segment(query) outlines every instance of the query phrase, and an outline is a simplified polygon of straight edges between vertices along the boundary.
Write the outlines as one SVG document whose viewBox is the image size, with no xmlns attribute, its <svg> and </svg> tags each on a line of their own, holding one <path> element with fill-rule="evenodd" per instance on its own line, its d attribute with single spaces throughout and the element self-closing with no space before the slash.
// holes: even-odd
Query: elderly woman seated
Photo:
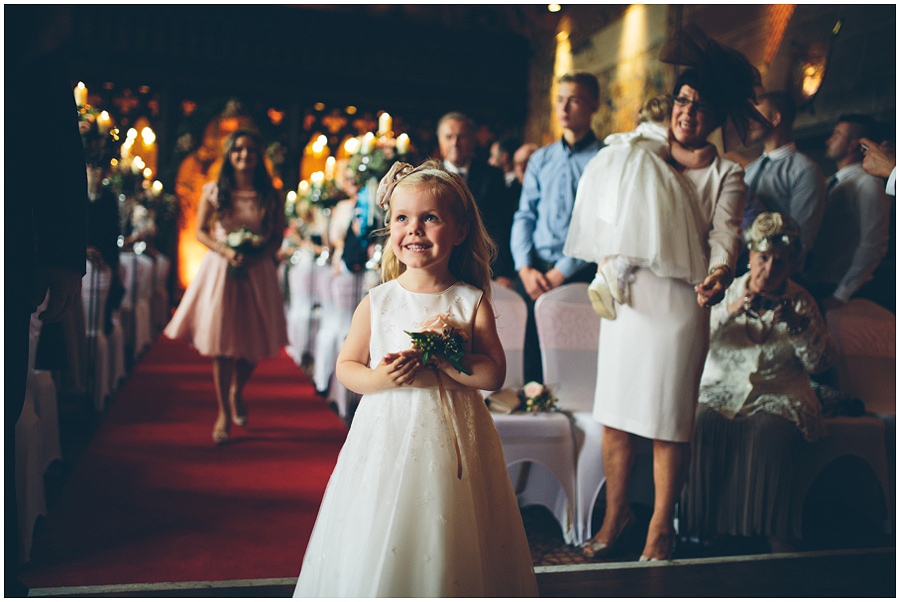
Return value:
<svg viewBox="0 0 900 602">
<path fill-rule="evenodd" d="M 835 350 L 812 295 L 788 278 L 800 253 L 800 230 L 791 216 L 775 213 L 762 213 L 744 235 L 750 252 L 750 272 L 732 283 L 723 302 L 712 308 L 710 348 L 702 376 L 693 454 L 687 486 L 682 497 L 682 532 L 697 535 L 705 541 L 718 535 L 767 536 L 774 552 L 788 547 L 789 504 L 792 475 L 792 446 L 801 438 L 810 442 L 826 434 L 820 404 L 810 384 L 809 375 L 829 369 L 835 358 Z"/>
</svg>

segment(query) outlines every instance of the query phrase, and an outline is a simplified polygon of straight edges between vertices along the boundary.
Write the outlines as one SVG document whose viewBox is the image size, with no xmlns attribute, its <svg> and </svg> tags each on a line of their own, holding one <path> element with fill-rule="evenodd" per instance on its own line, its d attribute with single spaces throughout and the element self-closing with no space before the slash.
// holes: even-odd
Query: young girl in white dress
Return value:
<svg viewBox="0 0 900 602">
<path fill-rule="evenodd" d="M 463 180 L 432 160 L 415 169 L 409 164 L 396 164 L 379 185 L 379 202 L 386 216 L 390 238 L 382 263 L 384 283 L 369 291 L 356 310 L 349 333 L 337 361 L 337 377 L 344 386 L 363 395 L 326 491 L 304 558 L 294 597 L 437 597 L 538 596 L 527 538 L 505 465 L 501 442 L 479 390 L 496 390 L 505 379 L 505 359 L 488 295 L 494 246 L 485 231 L 473 198 Z M 434 356 L 423 363 L 423 353 L 411 347 L 411 333 L 451 329 L 463 336 L 465 353 L 457 370 L 445 356 Z"/>
<path fill-rule="evenodd" d="M 633 132 L 613 134 L 604 139 L 606 146 L 587 164 L 579 183 L 569 231 L 564 249 L 566 255 L 598 263 L 598 273 L 588 289 L 594 309 L 601 317 L 612 320 L 616 315 L 613 301 L 624 304 L 629 302 L 629 284 L 637 267 L 649 268 L 659 276 L 683 279 L 691 284 L 702 282 L 707 277 L 708 253 L 700 233 L 708 229 L 696 188 L 681 173 L 682 168 L 697 168 L 707 165 L 716 155 L 712 145 L 693 151 L 670 139 L 666 125 L 671 111 L 671 102 L 666 95 L 647 100 L 640 112 L 640 122 Z"/>
</svg>

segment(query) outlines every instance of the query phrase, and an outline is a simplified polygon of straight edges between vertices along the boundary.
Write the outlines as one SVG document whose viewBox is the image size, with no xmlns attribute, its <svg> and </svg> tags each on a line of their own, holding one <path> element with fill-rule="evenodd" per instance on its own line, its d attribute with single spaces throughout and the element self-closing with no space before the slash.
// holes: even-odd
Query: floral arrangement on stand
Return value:
<svg viewBox="0 0 900 602">
<path fill-rule="evenodd" d="M 357 182 L 360 187 L 364 186 L 372 180 L 379 181 L 389 170 L 396 161 L 407 161 L 411 153 L 410 137 L 405 133 L 394 137 L 392 116 L 384 111 L 379 117 L 378 131 L 374 133 L 370 132 L 361 137 L 349 140 L 345 145 L 345 149 L 351 154 L 349 165 L 357 177 Z"/>
<path fill-rule="evenodd" d="M 549 387 L 541 383 L 535 381 L 531 381 L 523 386 L 518 392 L 518 396 L 525 411 L 533 413 L 559 411 L 557 404 L 558 400 Z"/>
<path fill-rule="evenodd" d="M 467 374 L 471 374 L 462 364 L 468 337 L 453 321 L 448 314 L 441 314 L 431 318 L 424 323 L 420 332 L 405 332 L 412 338 L 412 348 L 422 353 L 422 365 L 428 365 L 437 356 L 443 356 L 457 371 Z"/>
<path fill-rule="evenodd" d="M 119 157 L 118 143 L 119 139 L 119 130 L 114 125 L 111 117 L 108 112 L 87 104 L 87 89 L 81 81 L 74 91 L 77 108 L 78 126 L 80 132 L 85 153 L 85 160 L 88 166 L 109 166 L 111 161 Z"/>
</svg>

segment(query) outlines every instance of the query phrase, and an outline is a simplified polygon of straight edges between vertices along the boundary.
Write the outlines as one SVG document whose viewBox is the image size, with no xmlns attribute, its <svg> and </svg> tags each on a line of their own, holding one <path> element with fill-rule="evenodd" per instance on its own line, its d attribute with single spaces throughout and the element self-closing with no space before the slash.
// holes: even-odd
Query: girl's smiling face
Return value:
<svg viewBox="0 0 900 602">
<path fill-rule="evenodd" d="M 465 240 L 466 230 L 458 224 L 447 203 L 434 195 L 428 187 L 415 185 L 404 186 L 400 184 L 392 193 L 390 205 L 390 236 L 392 249 L 396 257 L 409 269 L 424 269 L 443 266 L 446 270 L 453 248 Z"/>
</svg>

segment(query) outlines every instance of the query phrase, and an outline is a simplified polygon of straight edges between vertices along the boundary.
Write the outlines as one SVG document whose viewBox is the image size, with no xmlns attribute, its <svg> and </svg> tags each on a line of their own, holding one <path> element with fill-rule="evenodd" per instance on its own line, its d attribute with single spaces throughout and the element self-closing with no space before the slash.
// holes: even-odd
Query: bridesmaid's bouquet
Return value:
<svg viewBox="0 0 900 602">
<path fill-rule="evenodd" d="M 437 355 L 444 357 L 457 370 L 465 374 L 470 374 L 462 363 L 462 359 L 465 354 L 465 346 L 468 341 L 468 337 L 462 329 L 454 324 L 448 314 L 441 314 L 428 319 L 422 326 L 422 332 L 411 332 L 405 331 L 412 339 L 412 347 L 422 353 L 422 362 L 424 366 Z"/>
<path fill-rule="evenodd" d="M 256 254 L 262 251 L 266 241 L 262 235 L 251 232 L 248 228 L 244 227 L 239 230 L 229 233 L 226 237 L 225 244 L 236 252 L 245 256 Z M 238 278 L 246 278 L 246 269 L 242 266 L 235 266 L 229 265 L 229 273 Z"/>
</svg>

